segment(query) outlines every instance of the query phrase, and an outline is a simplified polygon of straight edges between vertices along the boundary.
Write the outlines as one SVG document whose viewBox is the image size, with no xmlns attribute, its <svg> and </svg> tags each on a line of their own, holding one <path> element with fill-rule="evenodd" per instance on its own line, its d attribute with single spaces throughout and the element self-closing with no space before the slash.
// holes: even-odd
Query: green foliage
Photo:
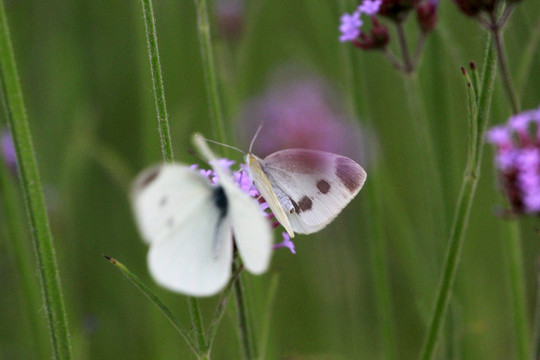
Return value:
<svg viewBox="0 0 540 360">
<path fill-rule="evenodd" d="M 475 60 L 481 75 L 485 48 L 484 31 L 473 20 L 461 16 L 451 1 L 441 1 L 438 28 L 427 38 L 416 84 L 406 83 L 378 51 L 364 52 L 338 42 L 338 22 L 342 11 L 352 12 L 355 2 L 258 0 L 247 1 L 244 31 L 238 39 L 225 39 L 216 27 L 211 0 L 207 1 L 226 136 L 231 145 L 247 146 L 234 141 L 244 130 L 238 120 L 243 104 L 266 88 L 273 73 L 285 63 L 326 78 L 338 91 L 338 98 L 359 121 L 375 129 L 378 152 L 375 162 L 367 168 L 368 177 L 365 188 L 332 224 L 318 234 L 295 237 L 297 256 L 285 250 L 275 251 L 270 272 L 259 277 L 244 274 L 245 293 L 259 352 L 264 351 L 267 358 L 350 359 L 385 359 L 386 335 L 393 334 L 398 359 L 418 358 L 430 321 L 467 160 L 468 98 L 460 68 Z M 186 298 L 159 288 L 148 275 L 146 264 L 147 247 L 136 232 L 129 201 L 129 179 L 147 166 L 163 161 L 140 1 L 69 1 L 54 7 L 46 2 L 4 1 L 52 230 L 75 359 L 188 359 L 196 357 L 168 320 L 131 284 L 101 258 L 103 253 L 118 259 L 144 282 L 186 327 L 191 323 Z M 509 257 L 520 258 L 508 244 L 509 226 L 492 211 L 500 204 L 490 148 L 486 147 L 461 253 L 461 259 L 437 350 L 437 359 L 515 359 L 521 346 L 514 316 L 517 292 L 511 280 L 520 272 L 509 264 Z M 172 143 L 176 160 L 189 163 L 199 162 L 190 154 L 192 132 L 222 137 L 208 111 L 215 106 L 207 97 L 197 29 L 197 11 L 195 1 L 154 1 L 154 10 Z M 9 215 L 3 203 L 0 209 L 0 343 L 0 358 L 38 358 L 29 330 L 42 324 L 32 318 L 13 247 L 6 237 Z M 540 2 L 524 1 L 517 6 L 504 33 L 508 63 L 523 110 L 540 105 L 540 59 L 538 50 Z M 527 306 L 526 328 L 532 328 L 536 288 L 536 263 L 539 252 L 537 217 L 520 220 L 526 298 L 517 299 Z M 211 359 L 238 359 L 242 354 L 233 301 L 229 301 L 228 309 L 215 333 Z M 498 75 L 488 123 L 505 122 L 511 111 Z M 199 300 L 206 328 L 221 297 Z M 433 155 L 422 154 L 426 139 L 418 139 L 423 130 L 432 136 Z M 411 109 L 410 91 L 416 88 L 425 109 Z M 417 115 L 423 111 L 427 126 L 419 131 Z M 24 231 L 18 240 L 30 245 L 30 238 Z M 407 35 L 414 39 L 416 29 L 406 27 Z M 373 234 L 385 239 L 383 244 L 374 241 Z M 380 314 L 391 306 L 392 317 Z M 377 204 L 373 213 L 364 203 Z M 441 203 L 445 212 L 432 213 Z M 13 197 L 22 204 L 23 198 L 16 192 Z M 8 207 L 22 213 L 22 205 Z M 388 320 L 391 330 L 380 328 Z M 276 296 L 272 308 L 267 298 Z"/>
</svg>

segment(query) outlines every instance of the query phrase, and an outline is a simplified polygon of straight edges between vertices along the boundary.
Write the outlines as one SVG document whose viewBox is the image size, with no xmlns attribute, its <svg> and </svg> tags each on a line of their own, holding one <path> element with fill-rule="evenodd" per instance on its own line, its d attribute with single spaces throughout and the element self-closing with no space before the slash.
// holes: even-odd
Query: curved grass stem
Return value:
<svg viewBox="0 0 540 360">
<path fill-rule="evenodd" d="M 257 359 L 257 351 L 255 338 L 252 327 L 248 305 L 242 277 L 241 276 L 234 283 L 234 290 L 235 294 L 238 324 L 244 359 L 248 360 Z M 237 259 L 233 264 L 233 271 L 235 274 L 238 270 Z"/>
<path fill-rule="evenodd" d="M 471 208 L 473 202 L 480 173 L 480 168 L 483 152 L 482 141 L 487 126 L 493 91 L 496 68 L 496 58 L 494 48 L 490 38 L 488 44 L 484 64 L 481 89 L 479 96 L 470 93 L 471 87 L 468 83 L 469 97 L 474 95 L 474 101 L 477 105 L 477 111 L 470 112 L 471 121 L 477 124 L 470 127 L 468 160 L 454 218 L 444 262 L 443 273 L 437 293 L 435 305 L 425 339 L 420 358 L 424 360 L 433 359 L 437 343 L 451 295 L 463 245 Z"/>
<path fill-rule="evenodd" d="M 150 65 L 151 70 L 153 87 L 156 109 L 158 117 L 158 125 L 161 143 L 161 147 L 163 159 L 167 162 L 173 162 L 173 153 L 166 103 L 161 65 L 160 61 L 154 13 L 152 0 L 141 0 L 143 12 Z"/>
<path fill-rule="evenodd" d="M 492 31 L 499 63 L 501 78 L 509 101 L 512 108 L 513 114 L 517 114 L 520 110 L 519 102 L 515 92 L 508 68 L 506 56 L 504 49 L 502 34 L 502 30 L 501 26 L 496 24 L 496 20 L 492 19 L 492 23 L 491 31 Z"/>
<path fill-rule="evenodd" d="M 53 239 L 50 229 L 39 172 L 21 89 L 13 50 L 3 2 L 0 0 L 0 74 L 2 91 L 7 112 L 7 116 L 15 147 L 20 177 L 36 255 L 44 304 L 44 310 L 47 316 L 55 359 L 72 359 L 68 327 L 58 269 Z"/>
</svg>

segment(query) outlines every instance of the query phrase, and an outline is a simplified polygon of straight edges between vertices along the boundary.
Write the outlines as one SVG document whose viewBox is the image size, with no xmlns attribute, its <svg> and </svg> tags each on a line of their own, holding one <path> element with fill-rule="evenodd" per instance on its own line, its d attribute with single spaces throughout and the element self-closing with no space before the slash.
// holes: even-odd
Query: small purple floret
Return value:
<svg viewBox="0 0 540 360">
<path fill-rule="evenodd" d="M 358 11 L 366 14 L 372 16 L 378 13 L 379 10 L 382 3 L 382 0 L 364 0 L 360 6 L 358 7 Z"/>
<path fill-rule="evenodd" d="M 361 12 L 357 11 L 352 14 L 344 14 L 341 18 L 341 24 L 339 28 L 341 35 L 339 39 L 342 42 L 352 41 L 356 39 L 360 34 L 360 29 L 363 23 L 360 17 L 360 13 Z"/>
<path fill-rule="evenodd" d="M 281 242 L 277 244 L 274 244 L 273 247 L 274 250 L 281 248 L 287 248 L 292 252 L 290 253 L 296 254 L 294 243 L 290 240 L 290 235 L 289 237 L 288 233 L 283 232 L 282 235 L 284 240 Z"/>
</svg>

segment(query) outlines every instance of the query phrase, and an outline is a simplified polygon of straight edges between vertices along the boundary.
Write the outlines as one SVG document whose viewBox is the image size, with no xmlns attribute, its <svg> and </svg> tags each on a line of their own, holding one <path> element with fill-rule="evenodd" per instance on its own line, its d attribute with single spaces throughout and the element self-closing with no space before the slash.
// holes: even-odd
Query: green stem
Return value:
<svg viewBox="0 0 540 360">
<path fill-rule="evenodd" d="M 49 355 L 49 347 L 46 341 L 46 333 L 43 321 L 40 302 L 39 285 L 36 281 L 33 257 L 31 251 L 27 245 L 28 237 L 24 230 L 25 222 L 22 218 L 22 212 L 20 206 L 20 194 L 13 180 L 8 172 L 8 168 L 0 163 L 0 192 L 2 195 L 3 212 L 5 223 L 5 234 L 9 244 L 13 250 L 16 267 L 19 276 L 17 283 L 21 287 L 25 303 L 25 307 L 28 311 L 30 319 L 31 333 L 30 335 L 32 343 L 35 344 L 34 355 L 40 358 L 47 358 Z"/>
<path fill-rule="evenodd" d="M 160 61 L 154 13 L 152 0 L 141 0 L 145 25 L 146 35 L 152 78 L 156 109 L 158 117 L 159 132 L 160 136 L 162 153 L 163 159 L 167 162 L 173 162 L 173 152 L 169 126 L 165 95 Z"/>
<path fill-rule="evenodd" d="M 212 346 L 214 340 L 217 333 L 218 326 L 227 308 L 228 302 L 232 293 L 233 286 L 237 280 L 238 280 L 243 269 L 242 265 L 236 270 L 224 291 L 222 293 L 217 307 L 215 311 L 209 327 L 208 334 L 208 349 L 210 350 Z"/>
<path fill-rule="evenodd" d="M 124 265 L 115 259 L 108 256 L 104 255 L 105 259 L 113 265 L 152 302 L 165 316 L 185 340 L 193 352 L 198 356 L 200 353 L 196 345 L 189 335 L 189 331 L 183 326 L 179 319 L 174 316 L 173 314 L 161 301 L 143 282 Z"/>
<path fill-rule="evenodd" d="M 262 322 L 260 340 L 258 349 L 259 355 L 259 359 L 266 359 L 266 352 L 268 345 L 269 336 L 270 330 L 270 326 L 277 293 L 279 281 L 279 274 L 273 273 L 271 279 L 269 289 L 267 295 L 267 303 L 265 308 L 264 315 Z"/>
<path fill-rule="evenodd" d="M 207 0 L 195 0 L 198 23 L 198 31 L 203 67 L 206 89 L 210 107 L 210 114 L 220 142 L 226 143 L 226 136 L 222 110 L 218 89 L 218 84 L 214 59 L 209 21 L 208 17 Z"/>
<path fill-rule="evenodd" d="M 403 59 L 404 67 L 403 71 L 407 74 L 411 74 L 414 70 L 413 62 L 411 58 L 410 53 L 407 42 L 403 25 L 403 21 L 399 21 L 395 23 L 398 36 L 398 41 L 401 51 Z"/>
<path fill-rule="evenodd" d="M 162 152 L 164 161 L 169 162 L 173 162 L 173 153 L 171 141 L 163 82 L 157 39 L 154 14 L 152 0 L 140 0 L 142 1 L 150 63 L 158 118 Z M 207 348 L 202 322 L 202 318 L 198 299 L 190 297 L 188 297 L 188 304 L 190 311 L 193 328 L 195 329 L 197 343 L 199 352 L 202 353 L 206 352 Z"/>
<path fill-rule="evenodd" d="M 192 297 L 188 297 L 188 302 L 189 310 L 194 332 L 196 343 L 200 353 L 204 353 L 208 350 L 203 323 L 202 316 L 199 304 L 198 299 Z"/>
<path fill-rule="evenodd" d="M 38 264 L 45 311 L 47 315 L 55 359 L 71 359 L 71 350 L 68 327 L 56 258 L 53 240 L 50 230 L 37 163 L 19 81 L 4 8 L 3 1 L 0 1 L 0 73 L 3 92 L 7 109 L 9 126 L 13 137 L 28 217 L 30 222 L 33 241 Z"/>
<path fill-rule="evenodd" d="M 530 38 L 527 45 L 522 53 L 522 58 L 519 66 L 517 86 L 519 95 L 523 97 L 523 92 L 525 88 L 527 81 L 530 77 L 534 59 L 537 54 L 537 49 L 540 43 L 540 17 L 539 17 L 534 28 L 530 33 Z"/>
<path fill-rule="evenodd" d="M 239 277 L 237 281 L 234 284 L 235 295 L 240 339 L 243 351 L 244 359 L 249 360 L 255 359 L 257 356 L 256 342 L 250 321 L 249 312 L 243 281 L 242 277 Z M 233 272 L 237 272 L 238 266 L 235 261 L 233 264 Z"/>
<path fill-rule="evenodd" d="M 497 53 L 497 57 L 499 62 L 500 71 L 503 82 L 504 87 L 511 105 L 513 114 L 517 114 L 519 112 L 520 108 L 519 102 L 516 95 L 509 72 L 503 43 L 501 26 L 497 25 L 497 21 L 493 15 L 492 22 L 492 26 L 491 30 L 493 34 L 495 44 Z"/>
<path fill-rule="evenodd" d="M 508 253 L 509 277 L 511 290 L 510 294 L 513 311 L 514 323 L 516 333 L 518 353 L 519 355 L 518 359 L 525 360 L 529 359 L 530 344 L 529 343 L 529 326 L 527 318 L 525 282 L 521 244 L 520 228 L 518 221 L 508 221 L 503 224 L 504 228 L 503 246 L 507 255 Z"/>
<path fill-rule="evenodd" d="M 443 274 L 440 282 L 435 305 L 430 323 L 421 354 L 421 359 L 425 360 L 432 359 L 434 356 L 437 342 L 451 295 L 459 262 L 472 203 L 474 199 L 476 188 L 480 174 L 480 168 L 483 151 L 482 142 L 487 125 L 493 91 L 496 68 L 496 58 L 493 46 L 489 38 L 485 59 L 481 91 L 478 102 L 477 112 L 472 114 L 472 121 L 476 122 L 477 127 L 471 127 L 472 131 L 478 129 L 477 133 L 470 134 L 468 164 L 466 168 L 457 206 L 444 263 Z"/>
</svg>

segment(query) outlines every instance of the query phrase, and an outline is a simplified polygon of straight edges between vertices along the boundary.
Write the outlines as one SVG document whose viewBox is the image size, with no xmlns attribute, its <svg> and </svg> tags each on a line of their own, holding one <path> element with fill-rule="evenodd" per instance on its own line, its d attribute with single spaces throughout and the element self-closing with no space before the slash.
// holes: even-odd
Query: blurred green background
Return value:
<svg viewBox="0 0 540 360">
<path fill-rule="evenodd" d="M 75 359 L 188 359 L 195 358 L 174 329 L 152 304 L 102 258 L 102 254 L 112 255 L 138 274 L 186 324 L 190 324 L 185 297 L 159 288 L 148 275 L 146 260 L 147 247 L 136 232 L 128 197 L 130 181 L 142 169 L 161 160 L 159 140 L 140 1 L 71 0 L 57 1 L 4 0 L 49 212 L 69 321 Z M 311 76 L 325 82 L 345 115 L 351 113 L 351 81 L 361 88 L 359 119 L 346 119 L 374 125 L 364 141 L 378 144 L 369 164 L 366 188 L 371 187 L 370 174 L 376 172 L 382 199 L 378 220 L 384 225 L 387 267 L 389 272 L 398 359 L 409 359 L 418 356 L 436 294 L 446 243 L 466 160 L 466 91 L 459 67 L 474 61 L 481 65 L 485 43 L 484 31 L 472 20 L 463 16 L 449 0 L 440 3 L 438 28 L 428 38 L 419 69 L 420 86 L 431 128 L 442 194 L 434 194 L 425 187 L 425 159 L 419 157 L 415 112 L 408 107 L 403 76 L 395 71 L 378 52 L 351 51 L 358 77 L 351 79 L 347 51 L 351 45 L 338 43 L 338 29 L 343 3 L 327 0 L 249 0 L 245 5 L 242 30 L 228 35 L 212 15 L 216 57 L 229 143 L 246 148 L 239 133 L 253 134 L 241 117 L 245 102 L 268 91 L 278 70 L 291 65 L 303 78 Z M 266 358 L 275 359 L 384 359 L 380 330 L 381 316 L 374 289 L 373 243 L 367 233 L 366 195 L 362 191 L 337 220 L 318 234 L 296 237 L 296 256 L 283 249 L 275 252 L 269 273 L 259 277 L 246 275 L 257 335 L 264 313 L 272 274 L 279 273 L 279 287 L 272 311 Z M 494 208 L 505 203 L 497 192 L 491 148 L 487 148 L 450 310 L 438 354 L 441 359 L 515 359 L 515 337 L 509 297 L 508 266 L 500 218 L 494 215 Z M 191 133 L 199 131 L 211 138 L 217 137 L 209 118 L 193 2 L 186 0 L 157 0 L 154 5 L 167 102 L 176 160 L 191 163 L 199 161 L 189 153 Z M 0 255 L 0 359 L 39 359 L 12 245 L 1 232 Z M 540 102 L 540 55 L 534 53 L 530 73 L 519 75 L 519 68 L 540 15 L 540 2 L 526 0 L 517 7 L 505 31 L 509 67 L 516 82 L 522 81 L 522 109 L 536 108 Z M 536 286 L 536 263 L 539 252 L 538 218 L 528 218 L 521 220 L 529 318 L 532 327 Z M 212 355 L 214 359 L 235 359 L 241 356 L 232 306 L 220 327 Z M 492 124 L 506 121 L 510 110 L 498 77 L 490 120 Z M 439 228 L 429 228 L 431 197 L 441 195 L 445 208 Z M 202 299 L 205 318 L 209 319 L 218 298 Z M 417 39 L 416 25 L 411 18 L 406 29 L 411 40 Z M 352 13 L 357 2 L 349 1 L 345 10 Z M 31 250 L 29 237 L 18 240 Z M 25 210 L 20 196 L 19 211 L 22 217 Z"/>
</svg>

